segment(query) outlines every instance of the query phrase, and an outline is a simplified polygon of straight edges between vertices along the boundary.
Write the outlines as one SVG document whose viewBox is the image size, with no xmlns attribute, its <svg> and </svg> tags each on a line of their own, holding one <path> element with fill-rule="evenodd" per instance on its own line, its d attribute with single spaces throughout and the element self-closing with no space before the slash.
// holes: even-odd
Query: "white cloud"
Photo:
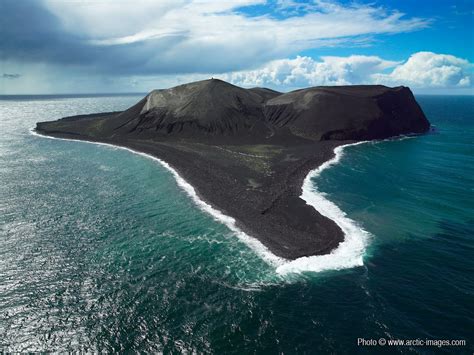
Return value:
<svg viewBox="0 0 474 355">
<path fill-rule="evenodd" d="M 421 52 L 413 54 L 406 62 L 386 60 L 376 56 L 353 55 L 346 57 L 323 57 L 319 60 L 301 56 L 291 59 L 274 60 L 258 69 L 217 74 L 208 73 L 200 74 L 196 73 L 164 75 L 122 76 L 107 79 L 99 74 L 86 76 L 79 67 L 75 68 L 60 69 L 42 64 L 30 65 L 5 61 L 3 69 L 8 73 L 22 73 L 19 78 L 0 85 L 0 93 L 5 94 L 32 93 L 36 92 L 49 93 L 65 92 L 69 93 L 88 92 L 115 92 L 119 87 L 121 91 L 147 92 L 159 88 L 166 88 L 193 81 L 207 79 L 214 76 L 244 87 L 265 86 L 283 91 L 312 86 L 329 85 L 376 84 L 392 86 L 404 85 L 416 89 L 424 89 L 420 92 L 437 92 L 429 89 L 456 89 L 456 92 L 472 94 L 472 64 L 465 60 L 451 55 Z"/>
<path fill-rule="evenodd" d="M 403 64 L 398 66 L 389 74 L 374 74 L 373 81 L 391 84 L 402 84 L 417 87 L 468 87 L 471 83 L 470 74 L 467 72 L 472 65 L 466 60 L 451 55 L 443 54 L 438 54 L 431 52 L 419 52 L 414 54 Z"/>
<path fill-rule="evenodd" d="M 264 85 L 290 87 L 288 88 L 322 85 L 344 85 L 370 83 L 372 75 L 383 70 L 396 66 L 399 62 L 384 60 L 376 56 L 367 56 L 353 55 L 348 57 L 322 57 L 322 61 L 316 61 L 309 57 L 304 57 L 298 56 L 294 59 L 284 59 L 272 61 L 263 67 L 256 70 L 236 72 L 224 75 L 223 78 L 244 86 L 266 86 Z"/>
<path fill-rule="evenodd" d="M 309 57 L 298 56 L 293 59 L 285 59 L 275 60 L 256 70 L 242 71 L 225 74 L 220 77 L 236 84 L 246 86 L 266 86 L 279 87 L 288 89 L 302 87 L 322 85 L 382 84 L 391 85 L 404 85 L 419 88 L 446 87 L 469 87 L 471 82 L 470 75 L 468 69 L 471 65 L 468 61 L 451 55 L 436 54 L 429 52 L 420 52 L 413 54 L 405 63 L 394 61 L 386 60 L 376 56 L 368 56 L 354 55 L 346 57 L 322 57 L 319 62 Z"/>
<path fill-rule="evenodd" d="M 244 15 L 240 10 L 244 6 L 267 3 L 263 0 L 241 0 L 223 1 L 201 0 L 158 1 L 144 0 L 103 0 L 99 2 L 87 0 L 66 1 L 45 0 L 48 9 L 61 20 L 66 30 L 80 37 L 87 43 L 100 47 L 134 45 L 132 54 L 126 46 L 124 56 L 135 57 L 134 65 L 140 65 L 146 73 L 183 73 L 237 70 L 257 66 L 272 59 L 286 57 L 309 48 L 355 43 L 377 34 L 409 32 L 429 26 L 430 20 L 415 18 L 404 18 L 402 13 L 395 11 L 388 12 L 382 8 L 371 5 L 342 5 L 335 2 L 316 0 L 305 6 L 293 1 L 276 4 L 274 11 L 285 11 L 283 18 L 278 19 L 268 14 L 254 17 Z M 295 9 L 296 13 L 290 13 L 288 9 Z"/>
<path fill-rule="evenodd" d="M 113 37 L 124 37 L 141 31 L 151 25 L 168 11 L 185 4 L 186 0 L 161 0 L 157 1 L 149 0 L 102 0 L 98 1 L 90 0 L 72 0 L 68 1 L 58 0 L 44 0 L 46 7 L 55 15 L 59 18 L 67 31 L 85 36 L 97 40 Z"/>
</svg>

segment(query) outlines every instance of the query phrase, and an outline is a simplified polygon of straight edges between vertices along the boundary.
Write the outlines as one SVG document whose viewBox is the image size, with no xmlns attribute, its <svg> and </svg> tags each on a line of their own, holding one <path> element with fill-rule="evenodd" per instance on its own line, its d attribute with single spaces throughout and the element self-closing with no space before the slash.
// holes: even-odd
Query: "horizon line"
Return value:
<svg viewBox="0 0 474 355">
<path fill-rule="evenodd" d="M 63 96 L 116 96 L 127 96 L 142 95 L 146 95 L 150 92 L 101 92 L 97 93 L 91 92 L 89 93 L 53 93 L 41 94 L 37 93 L 17 94 L 0 94 L 0 98 L 11 97 L 22 97 L 35 96 L 40 97 Z M 416 91 L 413 91 L 414 95 L 431 96 L 474 96 L 474 91 L 471 93 L 458 93 L 454 92 L 450 93 L 416 93 Z"/>
</svg>

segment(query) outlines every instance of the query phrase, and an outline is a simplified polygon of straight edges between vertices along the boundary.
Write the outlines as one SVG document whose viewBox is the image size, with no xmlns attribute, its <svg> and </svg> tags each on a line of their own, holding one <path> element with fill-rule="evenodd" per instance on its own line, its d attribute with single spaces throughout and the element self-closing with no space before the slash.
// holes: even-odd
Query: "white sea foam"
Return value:
<svg viewBox="0 0 474 355">
<path fill-rule="evenodd" d="M 336 205 L 327 199 L 313 184 L 311 179 L 318 176 L 324 170 L 340 161 L 345 147 L 367 143 L 361 142 L 339 146 L 334 149 L 335 154 L 334 158 L 324 163 L 316 169 L 311 171 L 304 180 L 301 198 L 316 209 L 319 213 L 333 220 L 342 230 L 345 236 L 343 242 L 329 254 L 299 258 L 291 261 L 277 256 L 272 253 L 259 241 L 240 230 L 236 225 L 235 219 L 226 215 L 199 198 L 194 188 L 184 179 L 166 162 L 151 155 L 128 148 L 105 143 L 82 140 L 52 137 L 39 134 L 31 129 L 32 134 L 46 138 L 89 143 L 111 147 L 115 149 L 123 149 L 156 161 L 172 173 L 180 187 L 190 196 L 197 206 L 209 214 L 216 220 L 226 225 L 243 242 L 252 249 L 265 261 L 276 268 L 278 274 L 283 275 L 291 273 L 312 272 L 350 268 L 363 265 L 363 256 L 370 234 L 362 228 L 354 221 L 347 217 L 345 213 Z"/>
<path fill-rule="evenodd" d="M 327 199 L 310 180 L 320 175 L 322 171 L 339 162 L 346 147 L 369 143 L 376 143 L 381 141 L 363 141 L 339 146 L 334 149 L 335 156 L 321 165 L 316 169 L 311 171 L 306 177 L 303 184 L 301 197 L 307 204 L 312 206 L 321 214 L 332 220 L 340 227 L 344 234 L 344 241 L 340 243 L 338 247 L 329 254 L 299 258 L 277 267 L 278 274 L 298 273 L 310 271 L 311 272 L 318 272 L 328 270 L 337 270 L 355 267 L 363 265 L 363 257 L 371 234 L 365 230 L 354 221 L 349 218 L 337 205 Z M 382 141 L 401 140 L 415 138 L 417 135 L 403 135 L 386 139 Z"/>
<path fill-rule="evenodd" d="M 302 257 L 286 263 L 276 268 L 279 274 L 296 273 L 309 271 L 314 272 L 350 268 L 363 265 L 363 257 L 370 234 L 361 227 L 354 221 L 347 217 L 345 213 L 335 204 L 327 199 L 312 183 L 311 179 L 320 175 L 322 171 L 339 162 L 342 156 L 345 147 L 367 143 L 367 141 L 338 146 L 334 150 L 335 156 L 321 165 L 316 169 L 311 171 L 304 180 L 301 197 L 308 205 L 312 206 L 322 215 L 332 220 L 340 227 L 344 234 L 344 241 L 340 243 L 338 247 L 329 254 L 306 257 Z"/>
</svg>

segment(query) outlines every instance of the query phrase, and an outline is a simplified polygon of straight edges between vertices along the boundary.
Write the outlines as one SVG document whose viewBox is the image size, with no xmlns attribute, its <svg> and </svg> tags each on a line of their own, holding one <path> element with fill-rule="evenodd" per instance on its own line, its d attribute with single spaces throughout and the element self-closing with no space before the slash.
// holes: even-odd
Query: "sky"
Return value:
<svg viewBox="0 0 474 355">
<path fill-rule="evenodd" d="M 474 0 L 401 0 L 397 1 L 291 0 L 76 0 L 0 0 L 0 94 L 53 94 L 145 92 L 212 77 L 219 78 L 244 87 L 264 86 L 285 92 L 303 87 L 326 85 L 378 84 L 390 86 L 408 85 L 416 94 L 474 94 Z"/>
</svg>

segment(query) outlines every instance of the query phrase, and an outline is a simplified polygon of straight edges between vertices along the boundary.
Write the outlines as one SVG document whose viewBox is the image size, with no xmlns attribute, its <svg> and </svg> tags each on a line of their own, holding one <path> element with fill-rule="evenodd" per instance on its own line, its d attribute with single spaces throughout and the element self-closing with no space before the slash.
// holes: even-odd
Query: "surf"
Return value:
<svg viewBox="0 0 474 355">
<path fill-rule="evenodd" d="M 166 162 L 152 155 L 134 150 L 130 148 L 101 142 L 53 137 L 40 134 L 31 128 L 30 133 L 38 137 L 68 141 L 80 142 L 105 146 L 114 149 L 121 149 L 152 160 L 158 163 L 172 174 L 180 188 L 190 197 L 197 207 L 211 216 L 215 220 L 227 226 L 236 236 L 242 242 L 268 264 L 275 268 L 277 274 L 281 276 L 298 273 L 346 269 L 363 265 L 363 257 L 371 234 L 365 230 L 349 217 L 335 204 L 326 198 L 313 183 L 312 179 L 316 178 L 326 169 L 340 162 L 346 147 L 368 143 L 368 141 L 353 143 L 339 146 L 334 149 L 334 157 L 308 173 L 303 183 L 301 198 L 322 215 L 332 220 L 340 227 L 344 234 L 344 240 L 330 254 L 301 257 L 294 260 L 289 260 L 273 254 L 268 248 L 255 238 L 250 236 L 237 227 L 236 219 L 225 214 L 201 199 L 192 185 L 187 182 L 177 171 Z"/>
<path fill-rule="evenodd" d="M 368 141 L 354 143 L 339 146 L 334 149 L 334 157 L 320 165 L 319 167 L 309 172 L 304 180 L 300 197 L 322 215 L 332 220 L 340 227 L 344 234 L 344 240 L 329 254 L 297 258 L 282 265 L 275 270 L 280 274 L 310 272 L 319 272 L 329 270 L 335 270 L 351 268 L 363 265 L 363 257 L 371 234 L 358 225 L 355 221 L 347 217 L 346 213 L 341 210 L 336 204 L 327 199 L 323 193 L 319 191 L 317 186 L 313 183 L 312 179 L 317 178 L 323 171 L 336 164 L 339 163 L 344 153 L 344 149 L 348 147 L 368 143 Z"/>
</svg>

